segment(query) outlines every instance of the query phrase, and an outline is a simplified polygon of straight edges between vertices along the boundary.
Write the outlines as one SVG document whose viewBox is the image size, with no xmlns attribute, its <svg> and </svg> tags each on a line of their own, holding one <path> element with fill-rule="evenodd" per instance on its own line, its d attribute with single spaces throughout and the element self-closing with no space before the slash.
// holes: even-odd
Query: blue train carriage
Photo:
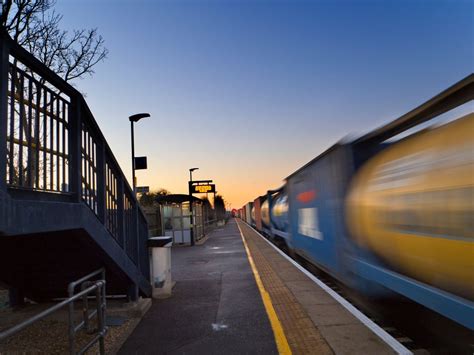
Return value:
<svg viewBox="0 0 474 355">
<path fill-rule="evenodd" d="M 277 241 L 282 243 L 288 245 L 289 241 L 289 227 L 288 204 L 288 196 L 286 188 L 286 184 L 280 188 L 275 190 L 269 190 L 267 193 L 267 198 L 269 205 L 269 225 L 270 233 L 271 237 Z"/>
<path fill-rule="evenodd" d="M 343 143 L 338 143 L 286 178 L 286 189 L 288 204 L 289 223 L 287 236 L 289 249 L 313 264 L 347 284 L 351 284 L 351 279 L 346 275 L 348 271 L 346 254 L 350 251 L 350 241 L 345 230 L 343 213 L 344 207 L 344 200 L 353 170 L 351 146 Z"/>
<path fill-rule="evenodd" d="M 472 217 L 473 211 L 473 149 L 474 115 L 471 114 L 438 128 L 422 131 L 391 144 L 385 142 L 408 129 L 472 100 L 474 95 L 474 76 L 471 75 L 402 117 L 350 143 L 335 145 L 287 178 L 287 189 L 289 201 L 290 235 L 289 245 L 300 255 L 347 284 L 371 295 L 380 296 L 395 292 L 411 299 L 469 328 L 474 330 L 474 241 Z"/>
</svg>

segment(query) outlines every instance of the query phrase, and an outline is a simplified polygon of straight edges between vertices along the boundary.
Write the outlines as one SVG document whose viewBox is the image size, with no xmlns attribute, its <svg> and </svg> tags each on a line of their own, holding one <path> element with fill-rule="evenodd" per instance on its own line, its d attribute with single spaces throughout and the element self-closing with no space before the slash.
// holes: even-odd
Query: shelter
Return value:
<svg viewBox="0 0 474 355">
<path fill-rule="evenodd" d="M 186 244 L 191 243 L 190 222 L 190 196 L 186 194 L 171 194 L 157 197 L 155 201 L 159 204 L 159 214 L 161 218 L 162 234 L 168 236 L 172 236 L 174 244 Z M 193 228 L 194 240 L 197 241 L 204 237 L 203 201 L 200 199 L 192 196 Z"/>
</svg>

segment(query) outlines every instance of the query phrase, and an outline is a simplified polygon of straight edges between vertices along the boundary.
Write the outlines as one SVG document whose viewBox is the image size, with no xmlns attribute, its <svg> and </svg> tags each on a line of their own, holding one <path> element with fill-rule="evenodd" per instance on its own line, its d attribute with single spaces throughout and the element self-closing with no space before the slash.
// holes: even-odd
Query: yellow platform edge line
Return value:
<svg viewBox="0 0 474 355">
<path fill-rule="evenodd" d="M 291 355 L 292 353 L 285 334 L 283 328 L 274 308 L 269 294 L 266 290 L 262 282 L 258 271 L 256 267 L 253 259 L 244 236 L 241 229 L 238 221 L 236 221 L 248 258 L 251 267 L 263 302 L 268 317 L 273 331 L 275 340 L 279 354 L 282 355 Z"/>
</svg>

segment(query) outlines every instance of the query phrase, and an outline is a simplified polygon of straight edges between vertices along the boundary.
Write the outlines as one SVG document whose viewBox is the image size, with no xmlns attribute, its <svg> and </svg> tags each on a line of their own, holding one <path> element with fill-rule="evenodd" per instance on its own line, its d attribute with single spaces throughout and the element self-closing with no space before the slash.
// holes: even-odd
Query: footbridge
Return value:
<svg viewBox="0 0 474 355">
<path fill-rule="evenodd" d="M 64 296 L 69 282 L 101 267 L 107 268 L 107 293 L 128 294 L 133 300 L 140 294 L 149 295 L 151 290 L 149 279 L 149 262 L 146 244 L 148 230 L 146 220 L 124 175 L 85 100 L 81 93 L 58 76 L 2 32 L 0 38 L 0 283 L 33 300 L 40 300 Z"/>
</svg>

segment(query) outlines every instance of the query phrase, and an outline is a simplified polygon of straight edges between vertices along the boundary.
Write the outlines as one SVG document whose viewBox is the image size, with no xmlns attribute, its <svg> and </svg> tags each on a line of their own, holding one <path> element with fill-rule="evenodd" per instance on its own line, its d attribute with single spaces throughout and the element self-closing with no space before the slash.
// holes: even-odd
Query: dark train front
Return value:
<svg viewBox="0 0 474 355">
<path fill-rule="evenodd" d="M 245 207 L 252 210 L 246 221 L 267 236 L 284 245 L 291 251 L 351 287 L 372 296 L 385 297 L 395 292 L 411 299 L 469 328 L 474 331 L 474 172 L 474 113 L 469 114 L 437 127 L 421 130 L 397 141 L 388 140 L 402 132 L 434 117 L 435 109 L 438 115 L 473 100 L 474 76 L 471 75 L 404 116 L 352 142 L 338 143 L 286 178 L 285 186 L 258 197 Z"/>
</svg>

